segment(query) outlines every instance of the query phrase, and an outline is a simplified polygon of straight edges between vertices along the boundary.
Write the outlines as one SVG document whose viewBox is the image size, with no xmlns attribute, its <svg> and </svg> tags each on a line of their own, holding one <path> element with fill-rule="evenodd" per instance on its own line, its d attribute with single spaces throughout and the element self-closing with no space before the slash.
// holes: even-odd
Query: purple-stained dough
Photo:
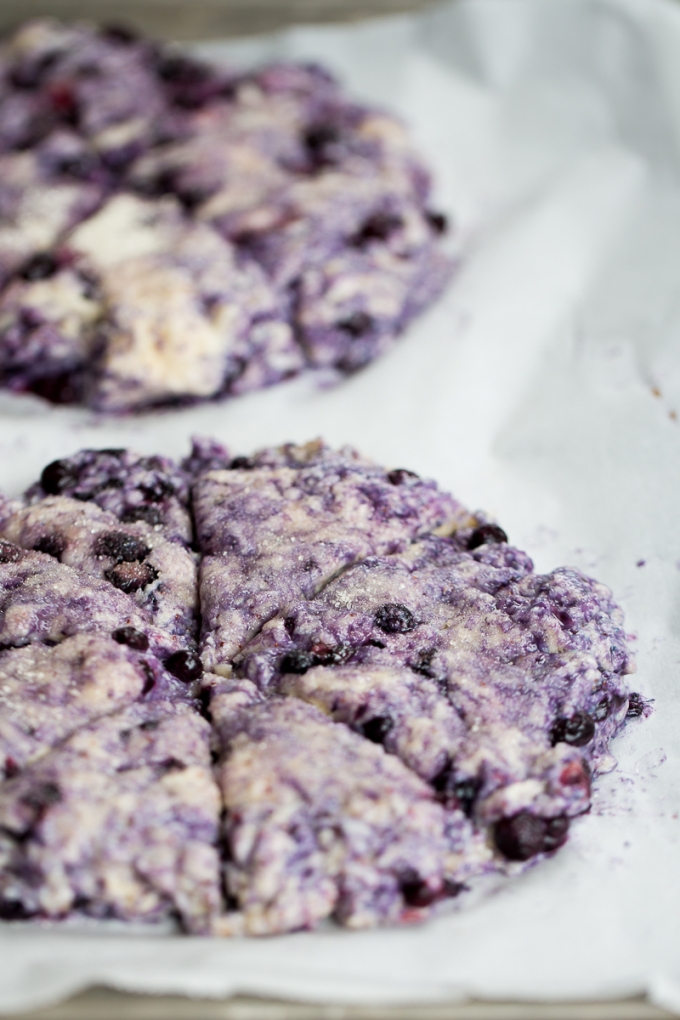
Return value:
<svg viewBox="0 0 680 1020">
<path fill-rule="evenodd" d="M 177 542 L 168 541 L 150 525 L 141 521 L 122 525 L 115 515 L 90 502 L 84 502 L 64 496 L 48 496 L 25 507 L 16 501 L 0 502 L 0 536 L 21 547 L 47 553 L 60 562 L 89 576 L 104 579 L 117 589 L 129 595 L 156 627 L 177 635 L 189 646 L 195 641 L 198 615 L 196 565 L 193 555 Z"/>
<path fill-rule="evenodd" d="M 214 716 L 219 732 L 222 715 L 226 725 L 222 731 L 224 758 L 217 775 L 226 808 L 225 835 L 228 851 L 226 886 L 240 909 L 217 924 L 216 932 L 266 934 L 312 927 L 331 914 L 352 929 L 401 920 L 461 890 L 458 880 L 473 858 L 478 865 L 487 861 L 490 853 L 480 840 L 469 839 L 471 827 L 461 813 L 448 817 L 430 787 L 384 750 L 352 733 L 348 728 L 331 723 L 325 714 L 295 698 L 258 701 L 254 689 L 248 709 L 243 706 L 249 692 L 236 688 L 213 697 Z M 239 716 L 237 732 L 229 734 L 233 712 Z"/>
<path fill-rule="evenodd" d="M 303 597 L 310 598 L 339 571 L 369 554 L 401 549 L 421 532 L 466 521 L 469 516 L 458 503 L 431 484 L 405 472 L 392 475 L 349 452 L 337 453 L 317 442 L 303 447 L 289 447 L 273 456 L 266 452 L 242 467 L 237 459 L 231 469 L 207 472 L 194 483 L 194 507 L 198 540 L 203 556 L 200 571 L 201 606 L 203 621 L 202 655 L 205 667 L 213 670 L 226 663 L 266 620 Z"/>
<path fill-rule="evenodd" d="M 0 755 L 3 776 L 10 778 L 80 728 L 137 700 L 143 694 L 149 679 L 146 664 L 139 654 L 111 638 L 92 634 L 79 634 L 53 646 L 35 644 L 0 651 Z"/>
<path fill-rule="evenodd" d="M 456 787 L 473 789 L 474 816 L 489 823 L 530 806 L 544 817 L 579 814 L 589 805 L 591 771 L 608 767 L 607 744 L 626 716 L 627 690 L 623 676 L 631 667 L 622 629 L 622 617 L 607 588 L 566 567 L 542 577 L 531 574 L 531 561 L 503 543 L 505 566 L 483 546 L 471 552 L 461 550 L 454 539 L 432 537 L 393 556 L 368 558 L 330 582 L 315 599 L 304 601 L 268 622 L 239 656 L 238 669 L 264 689 L 275 688 L 311 702 L 382 744 L 456 800 Z M 584 732 L 573 741 L 564 724 L 582 715 Z"/>
<path fill-rule="evenodd" d="M 99 450 L 86 449 L 52 462 L 43 469 L 40 480 L 27 491 L 26 498 L 30 503 L 49 495 L 61 495 L 74 498 L 82 502 L 94 502 L 103 509 L 113 514 L 123 523 L 144 522 L 160 532 L 168 539 L 189 545 L 194 537 L 189 509 L 189 477 L 169 458 L 158 456 L 146 456 L 121 448 L 108 448 Z"/>
<path fill-rule="evenodd" d="M 271 934 L 312 927 L 329 918 L 351 928 L 420 920 L 497 876 L 513 874 L 564 844 L 572 819 L 589 810 L 592 781 L 615 764 L 608 745 L 627 719 L 649 713 L 648 703 L 625 685 L 633 669 L 619 608 L 607 587 L 566 566 L 541 575 L 498 525 L 404 468 L 383 469 L 350 449 L 334 450 L 318 441 L 237 455 L 212 439 L 198 439 L 182 464 L 121 450 L 86 450 L 49 464 L 22 500 L 0 500 L 0 913 L 12 917 L 61 917 L 79 913 L 149 921 L 177 915 L 186 931 L 220 935 Z M 199 650 L 194 647 L 196 611 L 202 619 Z M 137 585 L 145 566 L 157 576 Z"/>
<path fill-rule="evenodd" d="M 237 251 L 207 224 L 188 221 L 172 196 L 154 202 L 123 194 L 111 198 L 100 211 L 66 237 L 65 244 L 96 283 L 101 295 L 101 312 L 92 336 L 92 354 L 96 365 L 86 393 L 87 401 L 100 410 L 126 410 L 175 400 L 213 397 L 233 385 L 243 390 L 267 385 L 299 370 L 303 363 L 282 302 L 256 263 L 240 260 Z"/>
<path fill-rule="evenodd" d="M 446 216 L 430 209 L 430 179 L 401 122 L 389 113 L 353 102 L 325 70 L 313 65 L 276 64 L 246 72 L 216 68 L 122 31 L 42 20 L 27 22 L 0 47 L 0 286 L 0 383 L 17 391 L 31 391 L 55 403 L 83 403 L 99 411 L 120 412 L 235 395 L 276 383 L 310 367 L 350 373 L 379 355 L 445 287 L 453 267 L 439 240 L 447 228 Z"/>
<path fill-rule="evenodd" d="M 75 911 L 93 916 L 148 921 L 178 916 L 186 930 L 205 933 L 220 908 L 219 861 L 216 845 L 220 799 L 210 768 L 209 727 L 190 707 L 160 703 L 153 706 L 135 705 L 83 727 L 48 754 L 0 786 L 0 913 L 7 917 L 63 917 Z"/>
<path fill-rule="evenodd" d="M 95 210 L 102 196 L 102 189 L 98 184 L 70 179 L 54 173 L 41 157 L 41 152 L 20 151 L 0 155 L 0 209 L 2 216 L 0 227 L 0 284 L 6 283 L 14 273 L 16 282 L 37 276 L 35 258 L 47 254 L 57 243 L 64 233 Z M 3 369 L 6 373 L 13 365 L 5 366 L 8 324 L 3 328 L 0 343 L 3 354 Z M 11 313 L 11 307 L 4 305 L 5 318 Z"/>
<path fill-rule="evenodd" d="M 116 588 L 108 581 L 94 577 L 61 563 L 51 555 L 23 549 L 0 538 L 0 645 L 18 647 L 33 643 L 55 644 L 75 634 L 104 633 L 109 635 L 123 627 L 131 627 L 147 636 L 151 652 L 162 659 L 186 648 L 186 636 L 170 629 L 162 630 L 155 626 L 148 611 L 138 606 L 132 596 Z"/>
</svg>

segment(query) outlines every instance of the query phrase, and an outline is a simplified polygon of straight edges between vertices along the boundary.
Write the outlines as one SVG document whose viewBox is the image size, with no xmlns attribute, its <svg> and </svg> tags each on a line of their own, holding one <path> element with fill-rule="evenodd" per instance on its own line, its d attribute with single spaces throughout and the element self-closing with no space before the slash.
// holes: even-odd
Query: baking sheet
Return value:
<svg viewBox="0 0 680 1020">
<path fill-rule="evenodd" d="M 333 443 L 353 443 L 380 461 L 435 477 L 472 507 L 486 507 L 543 570 L 562 563 L 578 565 L 612 586 L 624 607 L 639 661 L 636 687 L 657 704 L 649 721 L 631 725 L 613 748 L 621 766 L 597 784 L 592 812 L 574 824 L 569 842 L 558 855 L 469 909 L 412 929 L 351 933 L 331 929 L 263 940 L 218 941 L 101 927 L 39 930 L 25 925 L 0 926 L 0 1013 L 29 1009 L 96 982 L 130 990 L 216 996 L 244 993 L 345 1002 L 398 1002 L 464 998 L 544 999 L 615 998 L 647 992 L 656 1004 L 680 1011 L 680 483 L 680 5 L 665 0 L 463 0 L 425 13 L 342 27 L 297 29 L 266 39 L 204 44 L 207 54 L 244 64 L 274 57 L 323 60 L 339 72 L 356 94 L 397 108 L 407 118 L 437 172 L 439 205 L 455 220 L 461 265 L 455 285 L 385 358 L 335 388 L 323 389 L 309 377 L 228 403 L 111 422 L 74 409 L 47 409 L 35 399 L 0 396 L 0 487 L 18 493 L 49 460 L 86 445 L 125 445 L 182 456 L 191 434 L 213 434 L 243 453 L 264 444 L 322 436 Z"/>
</svg>

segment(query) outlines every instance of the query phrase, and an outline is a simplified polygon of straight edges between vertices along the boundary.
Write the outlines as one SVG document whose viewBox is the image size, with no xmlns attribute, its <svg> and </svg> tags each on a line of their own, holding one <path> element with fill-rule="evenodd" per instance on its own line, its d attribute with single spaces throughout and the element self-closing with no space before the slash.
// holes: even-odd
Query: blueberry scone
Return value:
<svg viewBox="0 0 680 1020">
<path fill-rule="evenodd" d="M 232 395 L 270 385 L 310 367 L 351 373 L 374 358 L 444 289 L 453 267 L 440 242 L 447 226 L 444 214 L 431 210 L 429 176 L 397 117 L 351 101 L 328 72 L 316 66 L 277 64 L 246 72 L 213 67 L 120 30 L 39 20 L 27 23 L 0 46 L 0 383 L 16 391 L 32 391 L 56 403 L 83 403 L 99 411 L 121 412 Z"/>
<path fill-rule="evenodd" d="M 158 703 L 152 706 L 134 705 L 84 726 L 38 760 L 4 782 L 0 788 L 0 890 L 5 916 L 63 916 L 75 910 L 100 918 L 113 917 L 125 920 L 151 920 L 176 915 L 190 932 L 206 933 L 220 906 L 219 859 L 216 846 L 219 797 L 210 769 L 209 727 L 189 706 Z"/>
<path fill-rule="evenodd" d="M 384 469 L 347 448 L 335 451 L 319 441 L 237 456 L 212 440 L 198 440 L 182 464 L 121 450 L 85 450 L 51 463 L 22 499 L 2 498 L 0 511 L 0 913 L 7 918 L 61 918 L 74 915 L 153 921 L 174 917 L 188 933 L 259 935 L 311 928 L 330 918 L 350 928 L 420 920 L 499 876 L 512 875 L 564 844 L 572 820 L 589 810 L 593 779 L 616 765 L 608 746 L 627 719 L 649 713 L 648 703 L 625 685 L 632 666 L 620 610 L 607 587 L 569 567 L 537 575 L 527 554 L 511 545 L 500 526 L 404 468 Z"/>
</svg>

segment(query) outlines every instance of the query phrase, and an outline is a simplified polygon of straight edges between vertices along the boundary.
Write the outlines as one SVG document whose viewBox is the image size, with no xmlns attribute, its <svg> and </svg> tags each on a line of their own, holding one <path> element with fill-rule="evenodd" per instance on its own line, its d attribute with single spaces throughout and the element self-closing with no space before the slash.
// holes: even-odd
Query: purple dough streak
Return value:
<svg viewBox="0 0 680 1020">
<path fill-rule="evenodd" d="M 238 688 L 231 694 L 242 717 L 239 732 L 224 741 L 224 758 L 218 773 L 226 810 L 225 836 L 230 850 L 225 883 L 239 909 L 216 924 L 216 932 L 266 934 L 312 927 L 331 915 L 351 929 L 423 916 L 427 907 L 457 891 L 456 876 L 464 868 L 463 856 L 485 858 L 489 852 L 478 842 L 461 838 L 470 826 L 459 812 L 456 836 L 430 789 L 395 757 L 327 719 L 322 712 L 295 699 L 272 699 L 243 710 L 244 694 Z M 214 700 L 216 714 L 232 715 L 229 692 Z"/>
<path fill-rule="evenodd" d="M 74 911 L 98 917 L 114 917 L 129 921 L 154 921 L 178 915 L 187 931 L 206 932 L 219 909 L 220 897 L 216 842 L 220 799 L 210 769 L 209 726 L 189 708 L 160 703 L 154 706 L 134 706 L 84 727 L 58 747 L 0 787 L 0 904 L 5 916 L 63 917 Z"/>
<path fill-rule="evenodd" d="M 76 634 L 101 633 L 109 635 L 122 627 L 131 627 L 147 635 L 151 652 L 163 660 L 186 647 L 184 636 L 155 627 L 148 612 L 138 606 L 132 597 L 111 585 L 108 581 L 93 577 L 59 562 L 52 556 L 38 552 L 29 552 L 0 539 L 0 645 L 15 647 L 36 643 L 57 643 Z"/>
<path fill-rule="evenodd" d="M 192 519 L 189 510 L 188 476 L 169 458 L 158 456 L 147 456 L 125 449 L 86 450 L 50 463 L 43 470 L 40 481 L 28 490 L 26 497 L 31 503 L 48 495 L 61 495 L 74 498 L 82 502 L 93 502 L 125 523 L 144 522 L 160 532 L 167 539 L 189 545 L 193 537 Z"/>
<path fill-rule="evenodd" d="M 5 283 L 11 274 L 30 264 L 32 257 L 53 248 L 61 237 L 76 223 L 94 211 L 101 198 L 101 188 L 94 184 L 70 180 L 55 180 L 42 168 L 38 155 L 28 152 L 0 155 L 0 207 L 4 219 L 0 227 L 0 283 Z"/>
<path fill-rule="evenodd" d="M 91 502 L 83 502 L 63 496 L 49 496 L 26 507 L 0 506 L 0 536 L 25 549 L 34 549 L 50 554 L 57 560 L 90 576 L 103 579 L 130 596 L 157 628 L 178 635 L 189 645 L 195 640 L 198 614 L 196 564 L 192 554 L 178 543 L 168 541 L 145 522 L 123 524 L 113 515 Z"/>
<path fill-rule="evenodd" d="M 113 197 L 96 215 L 78 227 L 65 241 L 77 261 L 96 281 L 101 294 L 102 313 L 92 341 L 99 350 L 94 376 L 89 383 L 89 401 L 97 410 L 118 411 L 172 401 L 214 397 L 230 386 L 249 388 L 266 385 L 298 370 L 303 363 L 279 299 L 256 264 L 240 262 L 233 247 L 206 224 L 188 222 L 171 196 L 153 204 L 125 193 Z"/>
<path fill-rule="evenodd" d="M 105 636 L 80 633 L 52 647 L 36 644 L 0 651 L 0 756 L 3 762 L 3 775 L 8 778 L 45 754 L 57 744 L 80 728 L 135 701 L 142 695 L 148 680 L 146 665 L 140 655 Z"/>
<path fill-rule="evenodd" d="M 257 455 L 249 466 L 205 473 L 194 485 L 194 505 L 198 540 L 203 556 L 200 574 L 200 592 L 203 620 L 202 656 L 207 670 L 227 662 L 267 619 L 302 598 L 310 598 L 338 572 L 371 553 L 401 549 L 420 533 L 466 522 L 470 517 L 456 501 L 437 490 L 434 484 L 405 473 L 389 475 L 381 468 L 361 460 L 349 450 L 337 454 L 317 442 L 304 447 L 290 447 Z"/>
<path fill-rule="evenodd" d="M 530 560 L 506 544 L 463 551 L 455 535 L 453 539 L 432 537 L 393 556 L 367 558 L 330 582 L 317 597 L 300 603 L 269 621 L 238 657 L 237 668 L 263 689 L 278 689 L 323 707 L 331 716 L 376 739 L 455 800 L 458 784 L 468 784 L 465 796 L 473 800 L 475 817 L 487 823 L 529 808 L 543 817 L 578 814 L 588 809 L 591 771 L 611 767 L 607 745 L 624 720 L 629 695 L 623 676 L 633 668 L 625 648 L 621 613 L 607 588 L 566 567 L 544 576 L 533 576 Z M 559 721 L 569 719 L 584 715 L 584 734 L 574 744 L 559 738 Z"/>
</svg>

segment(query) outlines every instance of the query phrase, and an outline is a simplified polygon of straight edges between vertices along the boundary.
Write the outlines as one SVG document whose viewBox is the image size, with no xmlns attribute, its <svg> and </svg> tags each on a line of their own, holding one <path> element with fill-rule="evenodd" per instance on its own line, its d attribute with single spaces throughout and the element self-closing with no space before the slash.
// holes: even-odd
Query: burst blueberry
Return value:
<svg viewBox="0 0 680 1020">
<path fill-rule="evenodd" d="M 415 629 L 417 625 L 417 621 L 414 615 L 408 607 L 400 603 L 386 603 L 376 611 L 374 618 L 376 624 L 383 632 L 392 634 L 401 633 L 407 633 Z"/>
<path fill-rule="evenodd" d="M 200 678 L 203 673 L 203 667 L 199 656 L 194 652 L 190 650 L 183 650 L 175 653 L 165 660 L 165 665 L 168 671 L 178 679 L 185 683 L 190 683 Z"/>
<path fill-rule="evenodd" d="M 473 530 L 467 542 L 467 549 L 472 550 L 486 544 L 498 544 L 507 543 L 508 537 L 505 531 L 499 526 L 495 524 L 483 524 Z"/>
<path fill-rule="evenodd" d="M 576 712 L 570 717 L 557 719 L 550 730 L 551 741 L 553 745 L 563 742 L 576 747 L 582 747 L 591 742 L 595 734 L 595 725 L 591 716 L 584 712 Z"/>
</svg>

